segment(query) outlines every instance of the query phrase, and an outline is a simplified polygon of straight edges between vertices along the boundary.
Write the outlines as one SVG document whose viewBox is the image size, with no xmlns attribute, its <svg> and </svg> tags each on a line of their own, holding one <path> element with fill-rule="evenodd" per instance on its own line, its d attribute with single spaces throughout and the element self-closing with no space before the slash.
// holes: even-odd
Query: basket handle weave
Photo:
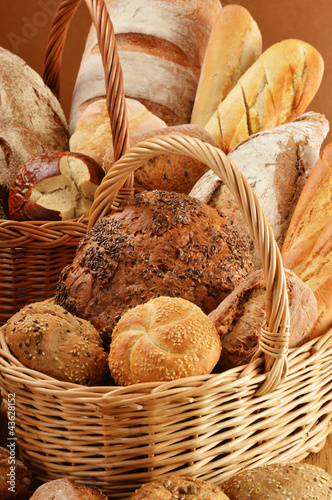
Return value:
<svg viewBox="0 0 332 500">
<path fill-rule="evenodd" d="M 97 33 L 97 37 L 105 74 L 106 103 L 110 120 L 115 162 L 129 149 L 129 131 L 128 118 L 123 83 L 123 76 L 118 54 L 113 26 L 104 0 L 85 0 Z M 59 99 L 60 93 L 60 75 L 64 46 L 70 22 L 82 0 L 61 0 L 51 24 L 45 56 L 43 78 L 45 83 Z M 123 198 L 131 194 L 133 190 L 134 178 L 133 174 L 128 177 L 122 189 L 114 200 L 113 208 L 117 207 Z"/>
<path fill-rule="evenodd" d="M 266 285 L 266 324 L 262 326 L 259 347 L 259 354 L 264 353 L 265 357 L 265 372 L 267 376 L 265 381 L 255 394 L 262 395 L 275 389 L 287 375 L 287 356 L 289 340 L 289 309 L 286 282 L 281 256 L 270 225 L 251 186 L 233 162 L 218 148 L 212 146 L 198 139 L 182 135 L 169 135 L 157 137 L 141 142 L 131 149 L 115 163 L 105 176 L 95 195 L 95 199 L 90 211 L 88 229 L 92 227 L 99 219 L 109 212 L 119 189 L 123 186 L 128 176 L 142 164 L 152 158 L 164 154 L 172 153 L 191 157 L 205 164 L 217 174 L 231 191 L 248 226 L 252 237 L 261 258 Z"/>
</svg>

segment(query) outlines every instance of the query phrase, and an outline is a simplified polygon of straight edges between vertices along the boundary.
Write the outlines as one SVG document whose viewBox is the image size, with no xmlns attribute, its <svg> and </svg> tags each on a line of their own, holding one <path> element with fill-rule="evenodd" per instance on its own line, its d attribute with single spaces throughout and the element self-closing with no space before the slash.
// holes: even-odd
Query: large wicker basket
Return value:
<svg viewBox="0 0 332 500">
<path fill-rule="evenodd" d="M 1 283 L 0 306 L 0 325 L 4 323 L 10 316 L 26 304 L 51 297 L 54 293 L 59 274 L 65 265 L 72 261 L 78 243 L 86 233 L 88 221 L 87 217 L 55 222 L 36 221 L 20 222 L 9 220 L 0 220 L 0 277 Z M 97 31 L 98 41 L 104 65 L 106 94 L 114 145 L 114 155 L 117 160 L 128 148 L 128 123 L 122 78 L 122 73 L 117 52 L 113 27 L 103 0 L 85 0 Z M 61 62 L 68 26 L 81 0 L 62 0 L 52 23 L 45 56 L 44 81 L 59 98 Z M 133 177 L 127 181 L 126 188 L 133 185 Z"/>
<path fill-rule="evenodd" d="M 235 196 L 248 225 L 262 260 L 267 290 L 266 324 L 262 325 L 259 355 L 249 364 L 219 374 L 191 377 L 168 382 L 138 384 L 127 387 L 85 387 L 59 381 L 24 367 L 10 352 L 2 331 L 0 337 L 0 382 L 5 402 L 10 394 L 15 394 L 17 446 L 21 457 L 41 482 L 67 476 L 85 484 L 96 485 L 111 498 L 127 498 L 133 490 L 154 477 L 184 472 L 218 484 L 240 470 L 274 462 L 303 459 L 307 454 L 320 450 L 329 432 L 332 413 L 332 331 L 298 348 L 288 350 L 289 330 L 288 303 L 283 266 L 271 229 L 249 184 L 236 167 L 220 150 L 193 138 L 182 136 L 164 136 L 141 143 L 126 153 L 109 172 L 99 188 L 89 219 L 90 226 L 110 207 L 117 192 L 129 174 L 143 162 L 156 155 L 172 151 L 202 160 L 220 176 Z"/>
</svg>

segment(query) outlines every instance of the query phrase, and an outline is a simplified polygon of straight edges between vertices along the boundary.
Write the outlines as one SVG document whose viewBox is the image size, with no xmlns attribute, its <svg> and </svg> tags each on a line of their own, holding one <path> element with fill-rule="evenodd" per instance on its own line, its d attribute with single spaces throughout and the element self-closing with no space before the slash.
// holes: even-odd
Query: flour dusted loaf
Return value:
<svg viewBox="0 0 332 500">
<path fill-rule="evenodd" d="M 125 96 L 141 101 L 153 114 L 158 116 L 169 125 L 189 123 L 202 63 L 213 24 L 221 8 L 220 0 L 104 0 L 113 24 L 119 57 L 122 70 Z M 70 114 L 70 132 L 73 133 L 80 115 L 88 103 L 105 96 L 105 78 L 95 30 L 93 26 L 89 33 L 74 89 Z"/>
<path fill-rule="evenodd" d="M 99 488 L 79 484 L 77 481 L 65 478 L 59 478 L 61 479 L 52 480 L 45 483 L 38 487 L 32 496 L 30 500 L 107 500 L 107 496 L 104 495 Z"/>
<path fill-rule="evenodd" d="M 46 152 L 68 150 L 69 133 L 65 116 L 59 102 L 37 73 L 20 58 L 14 54 L 0 47 L 1 112 L 0 117 L 0 203 L 8 214 L 8 195 L 11 184 L 19 168 L 27 161 L 34 156 Z"/>
<path fill-rule="evenodd" d="M 106 354 L 101 345 L 101 339 L 97 330 L 87 321 L 75 317 L 60 306 L 46 301 L 29 304 L 11 317 L 3 327 L 6 341 L 11 351 L 24 366 L 40 372 L 60 380 L 85 385 L 104 385 L 109 379 L 109 373 Z"/>
<path fill-rule="evenodd" d="M 78 316 L 89 320 L 108 340 L 117 320 L 130 308 L 161 295 L 187 299 L 200 307 L 206 315 L 215 308 L 253 268 L 246 247 L 230 224 L 212 208 L 188 196 L 178 193 L 155 190 L 137 194 L 122 204 L 117 212 L 99 220 L 80 243 L 74 260 L 60 274 L 54 301 Z"/>
<path fill-rule="evenodd" d="M 145 484 L 134 492 L 129 498 L 129 500 L 213 500 L 229 500 L 227 496 L 223 492 L 219 486 L 210 483 L 201 479 L 192 477 L 187 475 L 177 475 L 173 474 L 166 477 L 153 480 Z"/>
<path fill-rule="evenodd" d="M 204 127 L 209 131 L 216 141 L 217 145 L 227 154 L 238 144 L 251 135 L 263 130 L 268 130 L 293 120 L 305 112 L 320 86 L 324 69 L 324 62 L 319 52 L 308 43 L 294 39 L 289 39 L 277 43 L 268 48 L 250 68 L 243 74 L 234 87 L 227 95 Z"/>
<path fill-rule="evenodd" d="M 121 318 L 113 331 L 109 357 L 110 372 L 116 384 L 122 386 L 138 383 L 173 380 L 189 376 L 209 374 L 218 362 L 221 351 L 221 342 L 216 329 L 206 314 L 195 304 L 179 297 L 167 297 L 161 296 L 128 310 Z"/>
<path fill-rule="evenodd" d="M 261 327 L 264 326 L 266 302 L 265 280 L 262 270 L 257 270 L 245 278 L 221 303 L 216 309 L 209 314 L 210 319 L 216 328 L 221 338 L 222 350 L 218 366 L 219 370 L 223 371 L 249 363 L 257 351 Z M 304 343 L 309 339 L 311 330 L 317 318 L 317 301 L 311 289 L 299 279 L 293 271 L 285 269 L 286 283 L 289 303 L 290 325 L 289 347 L 295 347 Z"/>
<path fill-rule="evenodd" d="M 332 477 L 321 468 L 305 463 L 279 463 L 261 466 L 254 469 L 240 472 L 236 474 L 221 485 L 222 489 L 231 500 L 275 500 L 309 500 L 332 499 Z"/>
<path fill-rule="evenodd" d="M 258 198 L 263 211 L 270 223 L 277 243 L 281 249 L 293 212 L 310 173 L 319 157 L 322 144 L 329 130 L 329 123 L 323 114 L 312 112 L 307 112 L 292 122 L 287 124 L 281 125 L 270 131 L 264 131 L 251 136 L 236 147 L 228 156 L 245 176 Z M 244 220 L 233 195 L 216 174 L 210 170 L 200 178 L 189 194 L 214 207 L 230 220 L 239 233 L 249 241 L 252 257 L 257 268 L 261 266 L 261 262 Z"/>
</svg>

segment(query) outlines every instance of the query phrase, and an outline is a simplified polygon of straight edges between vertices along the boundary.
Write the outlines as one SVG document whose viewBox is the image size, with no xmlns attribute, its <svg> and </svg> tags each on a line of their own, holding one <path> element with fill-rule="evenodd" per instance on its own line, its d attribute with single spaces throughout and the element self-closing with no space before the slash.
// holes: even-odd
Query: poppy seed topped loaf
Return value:
<svg viewBox="0 0 332 500">
<path fill-rule="evenodd" d="M 158 296 L 182 297 L 196 304 L 207 314 L 215 308 L 254 267 L 248 256 L 248 248 L 227 220 L 221 217 L 215 209 L 184 194 L 161 191 L 142 192 L 127 200 L 116 213 L 100 219 L 79 244 L 74 261 L 63 270 L 59 279 L 54 301 L 76 315 L 88 320 L 101 332 L 104 339 L 108 340 L 117 321 L 128 309 Z"/>
</svg>

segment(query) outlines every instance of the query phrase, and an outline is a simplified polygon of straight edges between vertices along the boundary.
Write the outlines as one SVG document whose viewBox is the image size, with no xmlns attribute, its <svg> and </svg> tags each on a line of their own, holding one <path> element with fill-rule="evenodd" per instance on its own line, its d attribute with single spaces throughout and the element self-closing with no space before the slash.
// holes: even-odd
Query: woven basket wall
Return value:
<svg viewBox="0 0 332 500">
<path fill-rule="evenodd" d="M 285 278 L 280 255 L 270 227 L 250 186 L 235 166 L 220 150 L 198 140 L 183 136 L 164 136 L 141 143 L 126 153 L 108 173 L 98 190 L 89 218 L 89 228 L 111 204 L 127 177 L 144 161 L 159 154 L 174 152 L 204 161 L 225 183 L 236 198 L 261 257 L 267 289 L 267 304 L 266 325 L 262 325 L 259 354 L 251 363 L 219 374 L 191 377 L 169 382 L 138 384 L 127 387 L 87 387 L 61 382 L 26 368 L 11 355 L 2 331 L 0 335 L 0 381 L 5 401 L 9 392 L 16 395 L 16 428 L 17 444 L 21 457 L 41 482 L 66 476 L 85 484 L 98 486 L 110 498 L 127 498 L 134 489 L 155 477 L 182 472 L 219 484 L 238 471 L 259 465 L 288 460 L 299 461 L 311 452 L 320 451 L 329 432 L 332 415 L 332 331 L 296 349 L 288 349 L 289 333 L 289 313 Z"/>
</svg>

